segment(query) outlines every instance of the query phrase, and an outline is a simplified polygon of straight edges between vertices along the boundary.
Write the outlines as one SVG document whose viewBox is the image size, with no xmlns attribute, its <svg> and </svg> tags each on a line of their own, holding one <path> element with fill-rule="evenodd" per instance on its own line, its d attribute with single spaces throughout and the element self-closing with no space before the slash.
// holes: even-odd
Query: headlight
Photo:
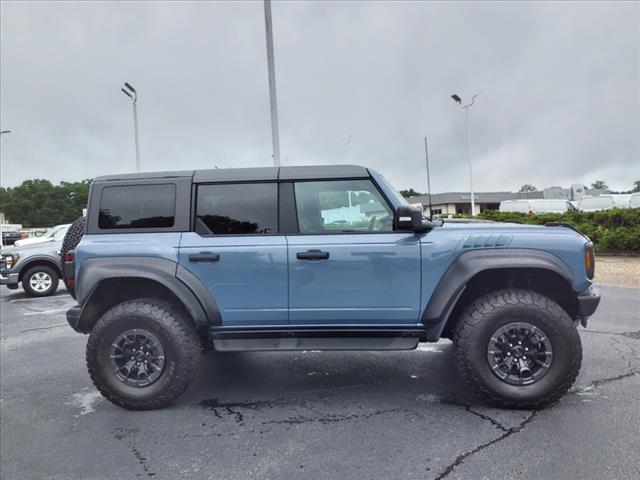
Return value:
<svg viewBox="0 0 640 480">
<path fill-rule="evenodd" d="M 18 254 L 14 254 L 10 255 L 6 255 L 2 257 L 4 261 L 5 267 L 8 269 L 12 268 L 18 260 L 19 256 Z"/>
</svg>

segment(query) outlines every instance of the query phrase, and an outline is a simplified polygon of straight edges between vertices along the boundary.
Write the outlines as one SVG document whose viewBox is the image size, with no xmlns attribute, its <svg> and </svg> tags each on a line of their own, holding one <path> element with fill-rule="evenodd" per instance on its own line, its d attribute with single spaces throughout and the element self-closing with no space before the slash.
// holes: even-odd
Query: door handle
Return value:
<svg viewBox="0 0 640 480">
<path fill-rule="evenodd" d="M 296 257 L 301 260 L 323 260 L 329 258 L 329 252 L 325 252 L 318 250 L 310 250 L 305 252 L 297 252 Z"/>
<path fill-rule="evenodd" d="M 190 254 L 188 257 L 189 261 L 194 262 L 204 262 L 219 261 L 221 255 L 208 252 L 201 252 L 197 254 Z"/>
</svg>

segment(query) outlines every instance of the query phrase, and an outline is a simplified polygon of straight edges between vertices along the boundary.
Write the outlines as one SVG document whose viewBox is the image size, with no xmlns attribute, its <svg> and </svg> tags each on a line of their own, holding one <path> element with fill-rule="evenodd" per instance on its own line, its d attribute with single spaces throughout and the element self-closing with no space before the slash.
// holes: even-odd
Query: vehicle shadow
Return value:
<svg viewBox="0 0 640 480">
<path fill-rule="evenodd" d="M 317 402 L 332 407 L 369 404 L 374 408 L 397 406 L 420 399 L 431 403 L 468 405 L 478 402 L 456 372 L 453 361 L 453 345 L 446 340 L 436 344 L 427 344 L 414 351 L 394 352 L 315 352 L 311 351 L 299 352 L 221 353 L 211 352 L 204 355 L 200 375 L 177 404 L 195 404 L 207 408 L 249 405 L 272 405 L 293 406 Z"/>
</svg>

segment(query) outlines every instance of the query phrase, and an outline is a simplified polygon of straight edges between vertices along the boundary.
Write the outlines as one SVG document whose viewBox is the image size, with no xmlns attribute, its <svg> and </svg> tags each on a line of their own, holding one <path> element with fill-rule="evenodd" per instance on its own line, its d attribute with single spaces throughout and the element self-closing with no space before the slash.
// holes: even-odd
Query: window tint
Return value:
<svg viewBox="0 0 640 480">
<path fill-rule="evenodd" d="M 251 184 L 234 184 L 202 185 L 198 187 L 197 194 L 196 221 L 196 232 L 202 235 L 221 234 L 272 234 L 277 232 L 277 183 L 253 183 Z"/>
<path fill-rule="evenodd" d="M 393 231 L 393 214 L 386 202 L 372 183 L 368 180 L 339 180 L 341 181 L 299 182 L 295 184 L 296 206 L 300 233 L 325 233 L 342 232 Z"/>
<path fill-rule="evenodd" d="M 175 184 L 156 184 L 154 185 L 137 185 L 106 187 L 102 190 L 98 223 L 99 229 L 146 228 L 168 228 L 174 226 L 175 213 L 176 191 Z"/>
</svg>

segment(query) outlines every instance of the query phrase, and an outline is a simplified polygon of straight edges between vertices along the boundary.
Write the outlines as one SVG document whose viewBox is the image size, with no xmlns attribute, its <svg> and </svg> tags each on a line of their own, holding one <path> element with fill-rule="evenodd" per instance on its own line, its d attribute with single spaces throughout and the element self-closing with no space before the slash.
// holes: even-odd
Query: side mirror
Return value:
<svg viewBox="0 0 640 480">
<path fill-rule="evenodd" d="M 400 205 L 396 211 L 397 219 L 397 228 L 400 230 L 423 231 L 427 229 L 423 223 L 422 216 L 422 212 L 418 207 L 407 205 Z"/>
</svg>

